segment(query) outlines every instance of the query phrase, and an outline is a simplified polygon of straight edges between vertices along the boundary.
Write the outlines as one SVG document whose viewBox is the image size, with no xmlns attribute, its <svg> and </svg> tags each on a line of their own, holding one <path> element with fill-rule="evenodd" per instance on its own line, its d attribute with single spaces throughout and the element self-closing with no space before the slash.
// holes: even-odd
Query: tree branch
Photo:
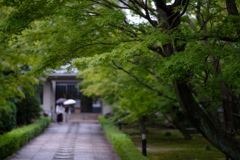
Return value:
<svg viewBox="0 0 240 160">
<path fill-rule="evenodd" d="M 153 51 L 162 56 L 163 57 L 165 57 L 165 55 L 162 50 L 159 46 L 155 45 L 156 46 L 149 46 L 148 48 Z"/>
<path fill-rule="evenodd" d="M 117 5 L 113 3 L 108 1 L 109 0 L 102 0 L 105 2 L 117 8 L 124 9 L 130 9 L 127 7 L 122 7 Z"/>
<path fill-rule="evenodd" d="M 128 30 L 123 27 L 117 26 L 113 24 L 111 24 L 109 23 L 110 26 L 120 29 L 120 30 L 128 32 L 134 35 L 135 38 L 138 36 L 134 31 Z"/>
<path fill-rule="evenodd" d="M 231 15 L 239 15 L 238 9 L 237 9 L 235 0 L 226 0 L 227 12 Z"/>
<path fill-rule="evenodd" d="M 175 17 L 171 23 L 171 26 L 167 29 L 170 30 L 168 29 L 172 29 L 173 26 L 177 19 L 184 15 L 186 11 L 190 0 L 186 0 L 186 3 L 183 4 L 184 5 L 183 11 Z M 183 2 L 183 1 L 182 0 L 182 2 Z M 181 4 L 181 5 L 182 5 L 182 4 Z"/>
<path fill-rule="evenodd" d="M 128 7 L 129 7 L 129 9 L 134 11 L 142 17 L 146 18 L 145 17 L 145 16 L 138 7 L 135 8 L 131 6 L 122 0 L 118 0 L 121 2 Z"/>
<path fill-rule="evenodd" d="M 163 83 L 163 79 L 161 78 L 157 75 L 156 74 L 155 72 L 149 70 L 149 69 L 145 69 L 152 75 L 155 76 L 157 80 L 165 85 L 165 86 L 173 88 L 174 86 L 167 83 Z"/>
<path fill-rule="evenodd" d="M 197 29 L 194 23 L 189 19 L 188 18 L 187 22 L 190 26 L 192 28 L 195 30 Z"/>
<path fill-rule="evenodd" d="M 170 8 L 169 10 L 166 4 L 166 3 L 163 2 L 163 0 L 155 0 L 155 2 L 158 8 L 163 10 L 164 11 L 169 15 L 171 11 Z"/>
<path fill-rule="evenodd" d="M 138 77 L 132 74 L 123 68 L 117 65 L 114 61 L 113 59 L 112 62 L 116 68 L 117 69 L 121 70 L 126 73 L 130 76 L 134 78 L 138 83 L 151 90 L 157 93 L 158 93 L 159 96 L 162 96 L 168 99 L 175 101 L 178 101 L 176 99 L 169 97 L 165 95 L 161 92 L 160 91 L 153 88 L 147 84 L 141 81 L 141 79 L 140 81 Z"/>
<path fill-rule="evenodd" d="M 238 42 L 240 40 L 240 36 L 236 37 L 238 38 L 233 38 L 218 36 L 219 35 L 214 35 L 212 36 L 205 36 L 199 40 L 206 40 L 210 38 L 216 37 L 217 36 L 219 39 L 220 40 L 228 42 Z"/>
</svg>

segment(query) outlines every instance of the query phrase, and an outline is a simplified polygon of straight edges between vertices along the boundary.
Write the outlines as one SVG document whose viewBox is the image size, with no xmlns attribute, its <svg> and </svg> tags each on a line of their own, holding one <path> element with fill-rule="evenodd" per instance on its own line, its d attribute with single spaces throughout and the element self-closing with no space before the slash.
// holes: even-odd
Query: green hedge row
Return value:
<svg viewBox="0 0 240 160">
<path fill-rule="evenodd" d="M 16 151 L 21 147 L 26 144 L 32 139 L 38 135 L 50 124 L 51 120 L 50 118 L 44 117 L 39 119 L 34 123 L 20 128 L 15 129 L 2 135 L 0 135 L 0 159 L 3 159 L 14 153 Z"/>
<path fill-rule="evenodd" d="M 149 160 L 147 157 L 143 156 L 141 152 L 137 149 L 129 137 L 118 129 L 111 121 L 105 118 L 103 117 L 105 116 L 99 116 L 98 118 L 101 125 L 106 136 L 108 140 L 113 146 L 115 150 L 122 160 Z"/>
</svg>

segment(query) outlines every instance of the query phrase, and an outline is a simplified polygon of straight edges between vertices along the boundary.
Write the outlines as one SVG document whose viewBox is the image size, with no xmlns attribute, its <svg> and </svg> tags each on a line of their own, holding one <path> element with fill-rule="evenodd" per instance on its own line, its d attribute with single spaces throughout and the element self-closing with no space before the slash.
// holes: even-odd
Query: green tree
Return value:
<svg viewBox="0 0 240 160">
<path fill-rule="evenodd" d="M 1 82 L 0 90 L 0 105 L 4 105 L 6 101 L 7 100 L 13 97 L 18 96 L 23 98 L 24 96 L 22 89 L 24 89 L 30 92 L 30 93 L 33 92 L 33 88 L 31 86 L 38 83 L 38 81 L 35 77 L 31 75 L 27 75 L 26 68 L 30 68 L 27 66 L 32 66 L 36 61 L 36 57 L 29 54 L 25 53 L 21 50 L 22 46 L 17 43 L 16 42 L 17 37 L 18 36 L 7 33 L 2 30 L 0 30 L 0 65 L 0 84 Z M 1 18 L 0 25 L 1 27 L 4 23 L 4 22 L 9 15 L 13 10 L 11 7 L 8 7 L 0 5 L 0 14 Z"/>
<path fill-rule="evenodd" d="M 146 87 L 145 85 L 150 84 L 157 84 L 157 82 L 150 82 L 155 80 L 151 75 L 140 72 L 142 79 L 144 75 L 145 77 L 144 83 L 136 83 L 136 79 L 123 72 L 117 68 L 113 64 L 112 66 L 96 67 L 90 67 L 80 72 L 80 77 L 84 80 L 79 84 L 83 87 L 82 91 L 89 96 L 99 96 L 104 99 L 105 103 L 115 106 L 120 107 L 123 111 L 127 109 L 130 115 L 125 118 L 130 119 L 132 118 L 139 121 L 141 132 L 146 132 L 146 117 L 153 115 L 158 112 L 165 114 L 170 114 L 172 118 L 172 122 L 176 128 L 180 130 L 183 135 L 185 139 L 191 139 L 191 137 L 183 125 L 179 120 L 176 114 L 178 110 L 178 105 L 176 100 L 166 97 L 158 95 L 158 92 L 153 92 L 150 86 Z M 174 91 L 172 87 L 165 84 L 165 89 L 163 85 L 162 90 L 168 91 L 168 95 L 174 95 Z"/>
<path fill-rule="evenodd" d="M 90 96 L 98 96 L 102 97 L 107 104 L 119 107 L 123 110 L 127 110 L 133 115 L 135 119 L 142 119 L 150 114 L 160 110 L 161 107 L 159 97 L 152 91 L 147 89 L 136 83 L 134 79 L 123 73 L 111 67 L 90 67 L 80 73 L 80 77 L 83 78 L 83 82 L 79 84 L 83 87 L 82 92 Z M 140 123 L 142 132 L 146 132 L 146 128 L 144 123 Z"/>
<path fill-rule="evenodd" d="M 186 112 L 192 122 L 200 133 L 216 147 L 232 159 L 240 157 L 240 146 L 234 136 L 236 131 L 236 118 L 234 114 L 238 114 L 239 96 L 239 54 L 239 15 L 238 11 L 239 1 L 230 0 L 222 1 L 183 0 L 167 1 L 159 0 L 155 1 L 149 0 L 144 1 L 132 0 L 128 1 L 120 0 L 83 0 L 79 1 L 71 0 L 66 1 L 56 0 L 49 1 L 45 0 L 34 1 L 27 0 L 23 1 L 10 1 L 15 9 L 5 22 L 2 29 L 5 34 L 19 33 L 24 30 L 29 37 L 24 37 L 32 41 L 26 41 L 28 46 L 24 51 L 31 52 L 30 48 L 38 48 L 36 55 L 41 56 L 41 61 L 32 72 L 39 73 L 49 68 L 55 68 L 70 63 L 74 60 L 74 64 L 80 68 L 85 68 L 89 65 L 96 66 L 110 64 L 134 78 L 138 83 L 155 92 L 161 97 L 171 99 L 177 97 L 172 93 L 161 89 L 165 84 L 172 85 L 176 92 L 180 105 Z M 129 10 L 131 15 L 141 17 L 138 23 L 134 22 L 125 14 L 124 10 Z M 154 77 L 154 81 L 146 81 L 140 72 L 145 71 Z M 39 28 L 24 29 L 34 24 L 36 19 L 42 20 Z M 222 124 L 217 114 L 218 109 L 223 109 L 224 120 Z M 31 40 L 31 35 L 37 35 Z M 131 64 L 130 68 L 127 63 Z"/>
</svg>

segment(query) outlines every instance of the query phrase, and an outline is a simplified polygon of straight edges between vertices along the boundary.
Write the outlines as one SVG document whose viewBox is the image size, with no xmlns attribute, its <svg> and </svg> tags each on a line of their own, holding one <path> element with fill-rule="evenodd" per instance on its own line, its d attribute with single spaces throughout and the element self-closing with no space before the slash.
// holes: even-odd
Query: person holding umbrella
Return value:
<svg viewBox="0 0 240 160">
<path fill-rule="evenodd" d="M 70 99 L 66 100 L 65 102 L 63 102 L 64 107 L 65 105 L 65 121 L 67 124 L 69 117 L 70 109 L 70 105 L 76 104 L 76 101 L 72 99 Z"/>
<path fill-rule="evenodd" d="M 64 104 L 62 103 L 66 101 L 66 99 L 62 98 L 58 99 L 56 102 L 57 106 L 56 107 L 57 119 L 57 123 L 60 124 L 61 124 L 61 123 L 63 120 L 63 115 L 64 109 L 62 104 Z"/>
</svg>

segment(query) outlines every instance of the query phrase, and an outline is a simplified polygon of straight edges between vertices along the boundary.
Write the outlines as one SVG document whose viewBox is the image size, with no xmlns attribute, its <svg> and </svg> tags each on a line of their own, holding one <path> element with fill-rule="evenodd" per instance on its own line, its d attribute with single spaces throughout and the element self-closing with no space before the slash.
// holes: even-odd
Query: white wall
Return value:
<svg viewBox="0 0 240 160">
<path fill-rule="evenodd" d="M 50 111 L 52 109 L 51 106 L 54 107 L 52 106 L 53 96 L 54 94 L 52 92 L 52 86 L 51 81 L 47 80 L 49 81 L 45 81 L 44 87 L 43 90 L 43 104 L 41 106 L 43 109 L 44 110 Z"/>
<path fill-rule="evenodd" d="M 102 106 L 102 114 L 104 115 L 110 112 L 112 111 L 110 110 L 112 110 L 110 106 L 106 105 L 104 106 Z"/>
</svg>

